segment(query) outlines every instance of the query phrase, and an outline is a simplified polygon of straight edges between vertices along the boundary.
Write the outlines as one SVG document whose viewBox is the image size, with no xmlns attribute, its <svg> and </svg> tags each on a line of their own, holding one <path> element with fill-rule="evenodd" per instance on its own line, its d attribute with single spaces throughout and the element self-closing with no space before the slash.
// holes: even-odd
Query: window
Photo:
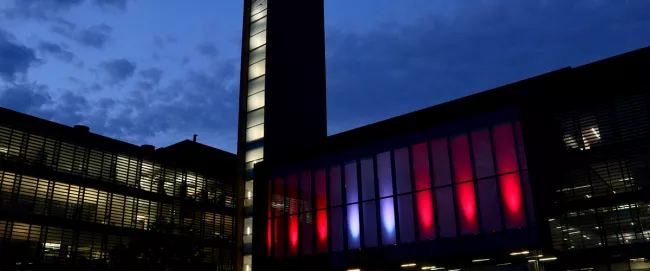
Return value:
<svg viewBox="0 0 650 271">
<path fill-rule="evenodd" d="M 243 240 L 244 244 L 250 244 L 252 243 L 253 229 L 253 218 L 249 217 L 250 218 L 245 218 L 244 223 L 244 233 Z"/>
<path fill-rule="evenodd" d="M 355 249 L 360 248 L 360 233 L 359 208 L 359 204 L 352 204 L 347 206 L 347 212 L 348 246 L 349 249 Z"/>
<path fill-rule="evenodd" d="M 393 195 L 392 178 L 392 170 L 390 152 L 385 152 L 377 155 L 377 169 L 379 189 L 379 196 L 384 197 Z"/>
<path fill-rule="evenodd" d="M 252 36 L 266 30 L 267 28 L 267 17 L 265 17 L 263 18 L 258 20 L 252 23 L 251 22 L 250 31 L 250 35 Z"/>
<path fill-rule="evenodd" d="M 244 198 L 245 196 L 244 202 L 244 206 L 252 206 L 253 204 L 253 191 L 254 186 L 253 185 L 253 181 L 247 181 L 245 184 L 245 193 Z"/>
<path fill-rule="evenodd" d="M 361 180 L 362 196 L 362 200 L 367 200 L 375 198 L 375 178 L 373 161 L 372 157 L 368 159 L 361 160 Z"/>
<path fill-rule="evenodd" d="M 409 192 L 411 191 L 411 179 L 409 157 L 408 152 L 408 148 L 401 148 L 394 151 L 395 159 L 395 169 L 397 189 L 398 194 Z"/>
<path fill-rule="evenodd" d="M 257 78 L 265 74 L 266 64 L 266 63 L 265 59 L 254 64 L 249 66 L 249 68 L 248 79 L 252 79 Z"/>
<path fill-rule="evenodd" d="M 429 165 L 427 145 L 426 142 L 414 145 L 413 144 L 412 151 L 413 169 L 415 180 L 415 189 L 418 190 L 426 189 L 431 187 L 430 177 L 429 170 Z"/>
<path fill-rule="evenodd" d="M 374 247 L 378 245 L 377 234 L 378 234 L 377 229 L 376 206 L 376 201 L 372 200 L 374 201 L 364 202 L 363 205 L 364 239 L 364 247 Z"/>
<path fill-rule="evenodd" d="M 265 45 L 267 40 L 267 31 L 264 31 L 251 37 L 249 41 L 249 48 L 256 48 L 260 46 Z"/>
<path fill-rule="evenodd" d="M 262 147 L 258 147 L 250 150 L 247 150 L 246 153 L 245 158 L 246 162 L 250 162 L 264 158 L 263 157 L 263 152 L 264 148 Z"/>
<path fill-rule="evenodd" d="M 352 162 L 345 165 L 345 182 L 347 199 L 347 203 L 353 203 L 358 202 L 358 198 L 359 196 L 358 192 L 357 175 L 357 171 L 356 162 Z"/>
<path fill-rule="evenodd" d="M 260 108 L 260 109 L 253 111 L 248 112 L 247 116 L 247 120 L 246 127 L 248 128 L 256 126 L 264 123 L 264 108 Z"/>
<path fill-rule="evenodd" d="M 261 124 L 247 129 L 246 132 L 246 142 L 251 142 L 264 138 L 264 124 Z"/>
<path fill-rule="evenodd" d="M 487 178 L 489 179 L 478 180 L 477 182 L 478 200 L 479 208 L 481 215 L 481 227 L 484 232 L 493 232 L 500 231 L 502 227 L 501 222 L 501 215 L 499 203 L 497 184 L 495 178 Z"/>
<path fill-rule="evenodd" d="M 381 231 L 382 237 L 382 245 L 392 245 L 396 243 L 395 220 L 394 197 L 386 198 L 380 200 Z"/>
<path fill-rule="evenodd" d="M 343 236 L 344 232 L 343 217 L 342 207 L 336 207 L 331 209 L 331 219 L 332 217 L 331 226 L 331 233 L 332 251 L 342 251 L 344 248 L 344 241 Z"/>
<path fill-rule="evenodd" d="M 249 81 L 248 84 L 248 96 L 250 96 L 264 90 L 265 88 L 265 76 L 260 76 L 262 77 L 259 77 Z"/>
<path fill-rule="evenodd" d="M 342 204 L 342 194 L 341 187 L 342 189 L 341 178 L 341 170 L 340 166 L 334 166 L 330 168 L 330 206 L 337 206 Z"/>
<path fill-rule="evenodd" d="M 452 191 L 452 187 L 448 187 L 436 188 L 435 192 L 436 194 L 436 201 L 437 213 L 439 229 L 439 234 L 441 238 L 448 238 L 457 236 L 456 229 L 456 217 L 454 207 L 454 199 Z"/>
<path fill-rule="evenodd" d="M 266 58 L 266 45 L 259 47 L 251 51 L 249 57 L 249 65 L 253 64 Z"/>
<path fill-rule="evenodd" d="M 398 196 L 398 213 L 400 229 L 400 238 L 402 244 L 411 243 L 415 241 L 414 227 L 413 206 L 413 199 L 411 193 L 406 195 Z"/>
</svg>

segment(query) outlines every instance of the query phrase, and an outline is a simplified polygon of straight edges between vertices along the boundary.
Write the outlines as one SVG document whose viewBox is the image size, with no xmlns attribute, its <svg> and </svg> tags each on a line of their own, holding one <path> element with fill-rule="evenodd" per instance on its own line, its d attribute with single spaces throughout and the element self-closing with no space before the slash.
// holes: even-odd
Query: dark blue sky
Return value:
<svg viewBox="0 0 650 271">
<path fill-rule="evenodd" d="M 235 151 L 242 4 L 240 0 L 0 0 L 0 106 L 70 125 L 86 124 L 95 132 L 137 144 L 152 144 L 162 147 L 198 134 L 200 142 L 230 151 Z M 579 65 L 650 45 L 650 0 L 326 0 L 326 20 L 328 99 L 328 128 L 330 135 L 563 67 Z"/>
</svg>

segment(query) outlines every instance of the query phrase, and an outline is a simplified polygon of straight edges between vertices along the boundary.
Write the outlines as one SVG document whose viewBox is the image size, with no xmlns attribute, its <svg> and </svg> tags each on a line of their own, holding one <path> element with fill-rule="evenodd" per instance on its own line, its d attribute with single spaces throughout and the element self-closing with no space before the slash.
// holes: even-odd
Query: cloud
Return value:
<svg viewBox="0 0 650 271">
<path fill-rule="evenodd" d="M 84 3 L 85 0 L 13 0 L 13 2 L 9 4 L 6 9 L 0 11 L 0 15 L 7 19 L 31 19 L 50 20 L 55 18 L 54 14 L 61 12 L 69 11 L 71 9 Z"/>
<path fill-rule="evenodd" d="M 158 84 L 160 81 L 162 76 L 162 72 L 160 69 L 156 68 L 151 68 L 143 70 L 139 72 L 141 77 L 147 81 L 153 84 Z"/>
<path fill-rule="evenodd" d="M 644 34 L 650 32 L 650 12 L 650 1 L 601 1 L 599 5 L 592 1 L 537 0 L 531 1 L 503 0 L 499 1 L 488 0 L 464 1 L 422 1 L 414 15 L 407 20 L 382 22 L 372 18 L 366 18 L 378 26 L 368 31 L 354 32 L 344 26 L 330 26 L 326 29 L 328 110 L 329 134 L 339 132 L 392 117 L 568 66 L 581 65 L 628 51 L 650 45 L 650 36 Z"/>
<path fill-rule="evenodd" d="M 47 90 L 47 86 L 36 84 L 11 84 L 0 91 L 0 107 L 8 108 L 19 112 L 32 113 L 39 111 L 46 104 L 51 102 L 51 98 Z"/>
<path fill-rule="evenodd" d="M 17 76 L 26 74 L 29 68 L 40 63 L 40 62 L 37 58 L 34 50 L 19 43 L 15 40 L 11 34 L 0 29 L 0 78 L 8 82 L 13 82 Z"/>
<path fill-rule="evenodd" d="M 177 41 L 177 39 L 171 36 L 166 36 L 164 37 L 160 36 L 156 36 L 153 38 L 153 42 L 155 46 L 159 49 L 164 49 L 169 45 L 175 44 Z"/>
<path fill-rule="evenodd" d="M 134 75 L 136 68 L 136 64 L 126 59 L 122 58 L 104 62 L 100 64 L 100 68 L 107 74 L 110 84 L 114 84 L 121 83 L 125 81 Z"/>
<path fill-rule="evenodd" d="M 87 28 L 82 29 L 78 29 L 75 25 L 68 22 L 68 24 L 58 23 L 52 26 L 52 31 L 60 35 L 76 42 L 81 45 L 88 47 L 100 49 L 104 47 L 111 39 L 111 34 L 113 30 L 111 26 L 104 24 L 95 25 Z"/>
<path fill-rule="evenodd" d="M 126 10 L 128 2 L 131 2 L 128 0 L 93 0 L 93 3 L 98 6 L 105 8 L 114 8 L 120 10 Z"/>
<path fill-rule="evenodd" d="M 38 50 L 44 53 L 45 54 L 51 55 L 63 61 L 68 63 L 72 62 L 75 58 L 75 55 L 70 51 L 62 47 L 61 45 L 44 41 L 40 41 L 38 45 Z"/>
<path fill-rule="evenodd" d="M 202 55 L 207 57 L 212 58 L 216 57 L 218 55 L 219 51 L 215 45 L 211 43 L 202 43 L 196 46 L 198 52 Z"/>
</svg>

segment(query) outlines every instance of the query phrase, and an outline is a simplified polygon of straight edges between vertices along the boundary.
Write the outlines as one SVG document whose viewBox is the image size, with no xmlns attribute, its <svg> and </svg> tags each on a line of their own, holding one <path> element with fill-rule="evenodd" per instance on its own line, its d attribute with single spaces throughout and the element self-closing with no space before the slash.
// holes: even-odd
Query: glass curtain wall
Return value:
<svg viewBox="0 0 650 271">
<path fill-rule="evenodd" d="M 245 193 L 244 206 L 248 209 L 252 208 L 253 204 L 253 169 L 255 164 L 262 161 L 264 157 L 264 149 L 263 138 L 264 140 L 265 98 L 266 52 L 267 18 L 267 0 L 251 0 L 250 13 L 250 22 L 248 62 L 248 74 L 246 107 L 246 123 L 245 138 L 247 146 L 245 156 Z M 248 271 L 252 270 L 252 262 L 251 247 L 253 237 L 251 227 L 246 225 L 252 225 L 252 217 L 246 217 L 245 220 L 243 241 L 244 245 L 244 257 L 243 270 Z"/>
<path fill-rule="evenodd" d="M 272 179 L 269 188 L 271 192 L 268 229 L 269 237 L 267 241 L 270 255 L 279 258 L 418 242 L 519 229 L 535 223 L 525 155 L 519 122 L 504 122 L 499 124 L 467 132 L 436 138 L 358 158 Z"/>
</svg>

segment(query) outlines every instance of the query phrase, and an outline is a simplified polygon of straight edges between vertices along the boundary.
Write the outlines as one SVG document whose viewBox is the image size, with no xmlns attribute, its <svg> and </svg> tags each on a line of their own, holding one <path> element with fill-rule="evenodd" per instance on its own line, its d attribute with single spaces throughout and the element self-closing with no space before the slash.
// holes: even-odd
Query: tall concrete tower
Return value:
<svg viewBox="0 0 650 271">
<path fill-rule="evenodd" d="M 264 160 L 270 168 L 291 159 L 298 151 L 310 148 L 321 143 L 327 137 L 326 111 L 325 53 L 324 26 L 324 0 L 244 0 L 243 32 L 242 45 L 238 144 L 239 208 L 238 232 L 240 237 L 237 243 L 243 253 L 237 266 L 243 271 L 252 271 L 253 207 L 253 190 L 256 185 L 267 185 L 267 180 L 254 180 L 253 165 Z"/>
</svg>

